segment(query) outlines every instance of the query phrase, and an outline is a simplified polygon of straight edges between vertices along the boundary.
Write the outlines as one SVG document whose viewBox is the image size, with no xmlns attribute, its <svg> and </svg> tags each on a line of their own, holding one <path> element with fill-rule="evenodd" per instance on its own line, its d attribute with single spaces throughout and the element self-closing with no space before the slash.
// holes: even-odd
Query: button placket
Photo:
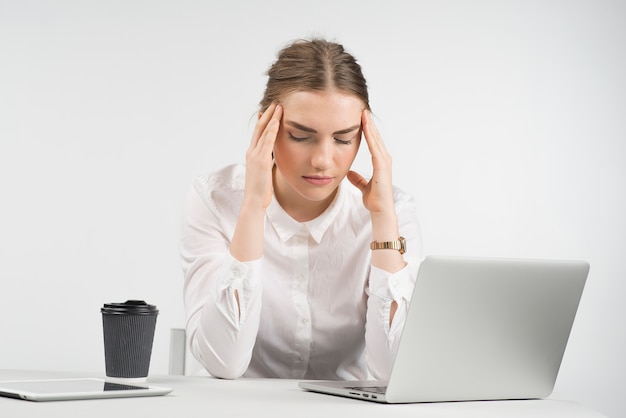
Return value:
<svg viewBox="0 0 626 418">
<path fill-rule="evenodd" d="M 293 365 L 293 373 L 294 377 L 303 377 L 308 367 L 308 361 L 310 354 L 310 346 L 312 335 L 310 316 L 310 308 L 307 296 L 308 292 L 309 270 L 308 233 L 303 230 L 301 233 L 293 237 L 293 264 L 294 268 L 293 293 L 293 301 L 296 313 L 295 335 Z"/>
</svg>

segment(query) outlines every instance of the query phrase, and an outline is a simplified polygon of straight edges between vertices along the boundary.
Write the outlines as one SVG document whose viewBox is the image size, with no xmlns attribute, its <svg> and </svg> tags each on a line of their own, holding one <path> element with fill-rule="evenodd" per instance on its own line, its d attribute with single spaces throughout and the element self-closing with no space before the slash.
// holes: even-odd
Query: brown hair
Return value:
<svg viewBox="0 0 626 418">
<path fill-rule="evenodd" d="M 345 51 L 342 45 L 321 39 L 315 38 L 311 40 L 298 40 L 283 48 L 279 53 L 277 59 L 267 72 L 268 78 L 265 92 L 260 104 L 261 112 L 265 111 L 272 102 L 278 101 L 287 94 L 298 91 L 321 91 L 329 89 L 335 89 L 355 96 L 362 100 L 366 109 L 370 110 L 367 84 L 362 72 L 361 67 L 353 56 Z"/>
</svg>

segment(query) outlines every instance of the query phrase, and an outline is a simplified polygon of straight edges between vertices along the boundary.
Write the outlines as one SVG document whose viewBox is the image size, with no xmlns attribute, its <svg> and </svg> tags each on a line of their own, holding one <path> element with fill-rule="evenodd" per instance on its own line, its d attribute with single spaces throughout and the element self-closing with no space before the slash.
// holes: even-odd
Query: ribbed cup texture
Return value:
<svg viewBox="0 0 626 418">
<path fill-rule="evenodd" d="M 149 368 L 157 315 L 110 314 L 102 313 L 104 341 L 106 374 L 108 377 L 131 378 L 140 378 L 147 377 Z"/>
</svg>

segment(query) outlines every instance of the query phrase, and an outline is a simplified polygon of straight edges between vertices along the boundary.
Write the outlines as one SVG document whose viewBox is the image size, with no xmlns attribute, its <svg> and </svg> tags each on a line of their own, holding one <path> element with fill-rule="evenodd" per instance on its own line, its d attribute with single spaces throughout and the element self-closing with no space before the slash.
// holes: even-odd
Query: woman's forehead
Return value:
<svg viewBox="0 0 626 418">
<path fill-rule="evenodd" d="M 360 124 L 361 115 L 364 108 L 364 104 L 357 96 L 337 91 L 298 91 L 286 95 L 280 102 L 283 107 L 284 113 L 283 120 L 288 120 L 293 121 L 311 128 L 317 128 L 310 125 L 322 125 L 327 126 L 331 125 L 338 130 L 347 128 L 356 124 Z"/>
</svg>

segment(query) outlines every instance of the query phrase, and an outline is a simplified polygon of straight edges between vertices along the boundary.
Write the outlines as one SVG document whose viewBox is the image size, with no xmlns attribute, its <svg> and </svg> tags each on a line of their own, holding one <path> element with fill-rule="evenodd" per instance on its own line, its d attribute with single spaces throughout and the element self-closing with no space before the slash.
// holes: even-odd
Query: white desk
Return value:
<svg viewBox="0 0 626 418">
<path fill-rule="evenodd" d="M 371 417 L 414 417 L 513 418 L 545 417 L 558 418 L 607 418 L 601 414 L 575 402 L 554 399 L 515 401 L 469 402 L 386 405 L 308 392 L 297 387 L 297 380 L 255 379 L 223 380 L 206 377 L 172 376 L 153 376 L 148 379 L 151 384 L 175 388 L 172 394 L 160 397 L 48 402 L 32 402 L 0 397 L 0 416 L 9 418 L 68 417 L 152 417 L 183 418 L 204 417 L 256 417 L 260 416 L 305 418 L 352 417 L 366 418 Z M 61 378 L 66 377 L 104 377 L 97 374 L 61 373 L 11 370 L 0 370 L 0 380 Z"/>
</svg>

